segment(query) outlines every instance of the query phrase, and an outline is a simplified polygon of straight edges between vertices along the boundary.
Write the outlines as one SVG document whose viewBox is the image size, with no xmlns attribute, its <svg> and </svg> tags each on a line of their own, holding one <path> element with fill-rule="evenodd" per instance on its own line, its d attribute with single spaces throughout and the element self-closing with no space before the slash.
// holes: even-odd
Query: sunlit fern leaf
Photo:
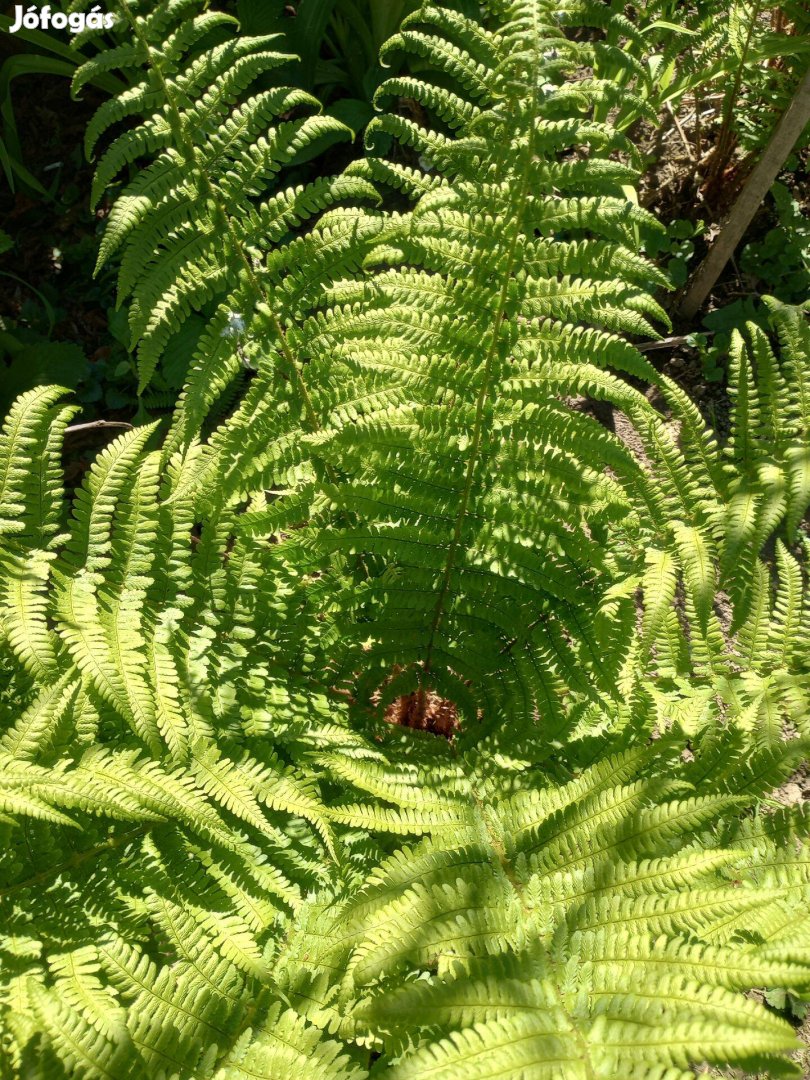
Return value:
<svg viewBox="0 0 810 1080">
<path fill-rule="evenodd" d="M 98 268 L 120 255 L 119 303 L 131 294 L 130 323 L 133 349 L 137 349 L 141 392 L 148 386 L 167 346 L 191 313 L 201 311 L 212 298 L 222 302 L 241 327 L 223 342 L 223 369 L 238 355 L 257 303 L 267 299 L 256 274 L 254 249 L 269 240 L 260 224 L 269 191 L 285 187 L 279 176 L 288 165 L 351 135 L 350 130 L 330 117 L 317 115 L 318 101 L 299 88 L 257 88 L 259 81 L 289 58 L 277 49 L 278 36 L 251 37 L 235 33 L 237 21 L 223 13 L 206 11 L 202 0 L 153 8 L 122 0 L 116 6 L 122 44 L 102 49 L 75 72 L 74 94 L 99 73 L 120 70 L 135 83 L 101 106 L 87 129 L 86 153 L 96 152 L 109 130 L 119 132 L 98 155 L 92 200 L 95 204 L 124 168 L 138 169 L 114 199 L 99 252 Z M 298 200 L 310 215 L 329 204 L 320 197 L 321 183 L 299 190 Z"/>
<path fill-rule="evenodd" d="M 757 1003 L 740 998 L 734 991 L 783 979 L 804 986 L 810 976 L 803 957 L 753 944 L 732 944 L 733 931 L 778 924 L 789 893 L 754 868 L 743 870 L 746 846 L 726 851 L 685 845 L 681 854 L 639 863 L 622 854 L 633 831 L 633 812 L 617 789 L 606 796 L 606 857 L 576 873 L 577 857 L 567 867 L 554 855 L 555 886 L 532 874 L 509 835 L 524 819 L 517 803 L 509 810 L 496 799 L 481 809 L 481 835 L 475 847 L 450 845 L 436 837 L 389 859 L 374 873 L 363 893 L 336 918 L 343 931 L 323 960 L 329 969 L 348 948 L 352 995 L 344 984 L 345 1008 L 358 1029 L 376 1033 L 394 1057 L 393 1074 L 405 1076 L 518 1075 L 556 1075 L 564 1062 L 567 1075 L 658 1075 L 656 1069 L 684 1069 L 698 1060 L 733 1061 L 747 1069 L 767 1067 L 776 1075 L 795 1075 L 782 1056 L 797 1044 L 790 1026 Z M 684 844 L 693 825 L 681 811 L 671 818 L 670 840 Z M 796 877 L 798 898 L 805 856 L 775 840 Z M 734 888 L 727 878 L 751 874 L 762 891 Z M 585 810 L 581 782 L 575 782 L 570 806 L 576 814 Z M 401 974 L 405 956 L 420 972 L 419 979 Z M 477 895 L 476 911 L 469 910 L 469 895 Z M 722 810 L 716 802 L 706 820 Z"/>
</svg>

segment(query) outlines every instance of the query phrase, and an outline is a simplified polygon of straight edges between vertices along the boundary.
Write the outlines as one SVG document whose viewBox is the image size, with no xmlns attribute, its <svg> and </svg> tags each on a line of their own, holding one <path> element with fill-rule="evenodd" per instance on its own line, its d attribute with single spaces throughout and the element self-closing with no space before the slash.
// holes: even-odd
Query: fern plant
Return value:
<svg viewBox="0 0 810 1080">
<path fill-rule="evenodd" d="M 325 177 L 308 184 L 291 184 L 296 166 L 342 139 L 352 139 L 351 131 L 333 117 L 321 115 L 318 100 L 301 89 L 266 85 L 267 76 L 290 58 L 276 48 L 281 35 L 250 36 L 236 34 L 237 20 L 199 0 L 187 0 L 155 6 L 122 0 L 117 6 L 122 43 L 104 48 L 77 70 L 72 83 L 75 94 L 100 74 L 118 70 L 131 85 L 101 105 L 88 126 L 84 152 L 91 158 L 107 140 L 97 163 L 91 202 L 94 206 L 127 167 L 148 155 L 151 159 L 116 196 L 100 247 L 96 271 L 115 257 L 119 260 L 118 303 L 129 300 L 129 323 L 137 359 L 140 393 L 148 387 L 169 343 L 192 357 L 191 364 L 216 357 L 223 368 L 236 372 L 251 364 L 251 352 L 245 343 L 248 327 L 244 312 L 253 310 L 263 295 L 254 267 L 262 249 L 282 237 L 302 221 L 339 199 L 374 196 L 359 180 Z"/>
<path fill-rule="evenodd" d="M 11 566 L 5 579 L 18 587 L 5 602 L 6 651 L 17 658 L 24 713 L 7 704 L 0 791 L 8 843 L 3 857 L 4 1061 L 6 1075 L 292 1077 L 304 1059 L 326 1079 L 365 1077 L 373 1056 L 393 1075 L 556 1075 L 686 1076 L 688 1063 L 705 1059 L 796 1076 L 783 1055 L 798 1045 L 789 1025 L 734 991 L 773 984 L 804 992 L 810 975 L 803 932 L 807 896 L 804 818 L 741 815 L 790 773 L 805 745 L 780 744 L 752 755 L 741 724 L 718 740 L 716 724 L 692 740 L 697 752 L 680 758 L 686 734 L 676 725 L 666 740 L 645 744 L 655 714 L 640 700 L 622 725 L 585 715 L 561 746 L 538 732 L 512 733 L 508 753 L 499 732 L 473 749 L 384 729 L 283 673 L 271 637 L 278 614 L 278 579 L 263 585 L 262 566 L 220 537 L 192 545 L 179 459 L 154 495 L 158 453 L 144 449 L 149 429 L 123 436 L 102 456 L 85 483 L 66 532 L 60 517 L 58 447 L 66 412 L 48 389 L 23 397 L 7 422 L 2 449 L 4 558 L 47 564 L 44 574 Z M 144 540 L 157 526 L 165 541 L 156 552 Z M 19 612 L 28 618 L 25 636 L 14 630 Z M 51 568 L 51 597 L 41 586 Z"/>
<path fill-rule="evenodd" d="M 304 585 L 333 566 L 340 599 L 318 634 L 340 682 L 362 667 L 366 699 L 398 667 L 386 696 L 431 689 L 455 700 L 470 717 L 502 697 L 526 716 L 534 709 L 533 670 L 556 651 L 577 665 L 564 640 L 571 624 L 583 650 L 589 648 L 587 612 L 594 604 L 593 580 L 604 565 L 603 530 L 629 508 L 621 486 L 598 474 L 605 457 L 639 478 L 632 456 L 554 399 L 554 392 L 576 393 L 586 370 L 597 379 L 610 364 L 644 374 L 653 369 L 611 331 L 652 333 L 649 317 L 665 318 L 648 290 L 664 280 L 634 252 L 636 229 L 655 226 L 622 192 L 635 173 L 609 156 L 617 147 L 633 153 L 627 140 L 601 123 L 558 119 L 570 108 L 567 89 L 545 81 L 560 65 L 542 57 L 563 34 L 541 6 L 516 19 L 502 40 L 441 9 L 423 8 L 386 47 L 424 53 L 438 70 L 433 80 L 395 79 L 380 88 L 380 101 L 406 95 L 438 113 L 453 137 L 395 114 L 384 114 L 368 128 L 372 153 L 351 172 L 412 198 L 414 209 L 386 216 L 362 210 L 329 212 L 308 234 L 267 258 L 269 293 L 286 322 L 285 345 L 298 359 L 308 387 L 303 431 L 313 463 L 292 499 L 264 496 L 293 465 L 289 422 L 304 410 L 293 387 L 280 390 L 273 367 L 260 368 L 248 394 L 228 425 L 212 439 L 198 487 L 223 494 L 233 504 L 254 495 L 253 505 L 238 527 L 258 539 L 282 531 L 286 520 L 308 520 L 279 550 L 304 560 Z M 594 328 L 568 338 L 562 328 L 578 308 Z M 587 160 L 564 160 L 574 143 L 587 147 Z M 435 166 L 435 175 L 415 167 L 414 156 Z M 454 78 L 474 107 L 446 85 Z M 581 101 L 588 102 L 588 86 L 576 86 Z"/>
<path fill-rule="evenodd" d="M 701 1062 L 799 1077 L 792 1026 L 745 992 L 777 986 L 807 995 L 807 823 L 799 808 L 777 809 L 776 792 L 807 755 L 808 595 L 804 575 L 809 339 L 799 311 L 771 305 L 779 346 L 752 326 L 734 342 L 732 436 L 723 447 L 679 386 L 657 372 L 630 342 L 666 320 L 652 293 L 665 282 L 638 252 L 643 231 L 657 226 L 634 202 L 635 148 L 603 112 L 611 92 L 597 79 L 575 80 L 588 46 L 574 48 L 547 0 L 493 3 L 484 26 L 447 8 L 424 5 L 386 47 L 420 56 L 422 72 L 383 83 L 364 158 L 315 191 L 242 196 L 192 123 L 218 96 L 188 101 L 189 72 L 212 71 L 193 54 L 169 77 L 150 37 L 159 22 L 197 7 L 133 8 L 133 60 L 148 64 L 139 100 L 154 116 L 120 147 L 166 140 L 115 205 L 109 232 L 132 220 L 131 245 L 159 235 L 154 313 L 146 284 L 140 296 L 145 361 L 169 325 L 211 299 L 180 255 L 211 260 L 222 294 L 167 436 L 154 424 L 126 433 L 101 452 L 69 504 L 61 488 L 61 436 L 74 411 L 57 386 L 18 399 L 0 436 L 0 667 L 10 691 L 0 696 L 0 952 L 0 1076 L 288 1080 L 305 1066 L 324 1080 L 390 1076 L 686 1079 Z M 208 433 L 209 411 L 234 383 L 244 353 L 256 370 L 240 403 Z M 450 717 L 446 739 L 385 721 L 386 714 L 423 726 L 431 709 Z M 584 397 L 611 403 L 614 432 L 575 408 Z M 261 138 L 232 165 L 242 179 L 267 153 Z M 322 208 L 325 191 L 382 203 Z M 230 139 L 228 111 L 211 113 Z M 222 338 L 231 312 L 245 324 Z"/>
<path fill-rule="evenodd" d="M 292 935 L 289 948 L 293 975 L 281 984 L 314 1018 L 382 1046 L 390 1077 L 552 1077 L 688 1077 L 694 1061 L 722 1062 L 774 1076 L 799 1074 L 780 1055 L 797 1044 L 788 1023 L 735 992 L 755 983 L 802 982 L 801 909 L 802 872 L 774 839 L 784 827 L 793 836 L 794 820 L 761 818 L 724 836 L 725 847 L 711 834 L 715 816 L 749 804 L 772 783 L 775 760 L 749 762 L 731 787 L 717 763 L 698 757 L 686 767 L 661 746 L 607 757 L 568 784 L 539 789 L 526 784 L 527 760 L 508 769 L 470 770 L 468 786 L 447 790 L 446 806 L 466 795 L 465 823 L 394 853 L 370 874 L 360 893 Z M 695 796 L 689 779 L 714 780 L 716 794 Z M 305 956 L 307 967 L 303 980 L 297 965 Z"/>
</svg>

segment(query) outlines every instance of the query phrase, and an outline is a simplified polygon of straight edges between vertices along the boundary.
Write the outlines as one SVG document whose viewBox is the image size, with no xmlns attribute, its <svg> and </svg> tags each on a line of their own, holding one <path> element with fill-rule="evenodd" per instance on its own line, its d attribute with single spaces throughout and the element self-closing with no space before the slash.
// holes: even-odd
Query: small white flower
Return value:
<svg viewBox="0 0 810 1080">
<path fill-rule="evenodd" d="M 241 335 L 244 331 L 246 327 L 246 322 L 244 316 L 237 312 L 231 312 L 228 313 L 227 324 L 223 329 L 220 336 L 227 337 L 233 337 Z"/>
<path fill-rule="evenodd" d="M 434 170 L 434 165 L 429 161 L 430 160 L 421 154 L 418 159 L 418 163 L 420 167 L 424 172 L 428 173 Z"/>
</svg>

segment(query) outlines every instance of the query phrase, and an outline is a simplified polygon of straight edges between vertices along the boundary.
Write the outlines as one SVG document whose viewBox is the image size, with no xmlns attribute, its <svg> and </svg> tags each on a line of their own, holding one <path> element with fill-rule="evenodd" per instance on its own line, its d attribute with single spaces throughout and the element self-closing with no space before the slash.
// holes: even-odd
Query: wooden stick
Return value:
<svg viewBox="0 0 810 1080">
<path fill-rule="evenodd" d="M 685 344 L 687 340 L 685 336 L 673 336 L 656 341 L 644 342 L 636 345 L 638 351 L 644 353 L 661 350 L 669 349 L 673 349 Z"/>
<path fill-rule="evenodd" d="M 644 353 L 661 350 L 673 349 L 683 345 L 689 344 L 689 336 L 671 336 L 660 340 L 643 342 L 635 346 L 640 352 Z M 700 331 L 706 336 L 710 336 L 714 331 Z"/>
<path fill-rule="evenodd" d="M 719 233 L 704 259 L 690 280 L 679 310 L 684 320 L 691 320 L 702 306 L 741 239 L 796 143 L 810 120 L 810 68 L 798 87 L 790 104 L 780 119 L 765 150 L 757 163 L 721 227 Z"/>
<path fill-rule="evenodd" d="M 690 144 L 680 120 L 669 102 L 666 102 L 666 108 L 670 115 L 674 123 L 683 145 L 690 160 L 694 160 L 693 148 Z"/>
<path fill-rule="evenodd" d="M 131 423 L 120 421 L 98 420 L 69 426 L 65 430 L 65 435 L 73 434 L 78 432 L 94 430 L 113 429 L 117 429 L 132 430 L 133 426 Z"/>
</svg>

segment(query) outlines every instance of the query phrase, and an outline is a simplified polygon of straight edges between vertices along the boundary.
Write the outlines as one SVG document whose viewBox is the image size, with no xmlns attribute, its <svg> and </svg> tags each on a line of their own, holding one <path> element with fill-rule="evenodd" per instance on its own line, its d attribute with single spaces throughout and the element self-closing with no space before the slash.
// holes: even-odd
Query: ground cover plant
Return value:
<svg viewBox="0 0 810 1080">
<path fill-rule="evenodd" d="M 796 297 L 765 296 L 713 346 L 724 375 L 722 419 L 654 357 L 686 347 L 667 259 L 679 230 L 644 205 L 641 133 L 717 79 L 716 10 L 696 6 L 681 27 L 669 7 L 525 0 L 409 5 L 382 50 L 362 146 L 338 109 L 321 110 L 315 61 L 305 88 L 280 36 L 244 32 L 250 12 L 193 0 L 115 0 L 116 26 L 78 36 L 73 92 L 113 77 L 117 90 L 94 103 L 85 143 L 96 173 L 86 197 L 102 208 L 97 267 L 116 288 L 134 375 L 128 414 L 97 418 L 54 376 L 40 378 L 8 408 L 0 440 L 0 1075 L 4 1078 L 265 1078 L 486 1080 L 684 1080 L 707 1068 L 775 1078 L 807 1076 L 800 1022 L 810 991 L 810 851 L 802 788 L 810 735 L 810 539 L 810 329 Z M 300 4 L 331 56 L 361 6 Z M 752 40 L 763 50 L 776 5 L 766 6 L 736 61 L 747 100 L 762 91 L 747 75 Z M 802 77 L 800 42 L 772 78 L 790 99 Z M 71 438 L 109 433 L 111 437 L 77 466 Z M 717 111 L 715 155 L 731 154 L 726 106 Z M 771 134 L 753 114 L 739 130 L 763 147 Z M 801 26 L 785 5 L 779 41 Z M 706 192 L 716 191 L 717 156 L 702 173 Z"/>
</svg>

